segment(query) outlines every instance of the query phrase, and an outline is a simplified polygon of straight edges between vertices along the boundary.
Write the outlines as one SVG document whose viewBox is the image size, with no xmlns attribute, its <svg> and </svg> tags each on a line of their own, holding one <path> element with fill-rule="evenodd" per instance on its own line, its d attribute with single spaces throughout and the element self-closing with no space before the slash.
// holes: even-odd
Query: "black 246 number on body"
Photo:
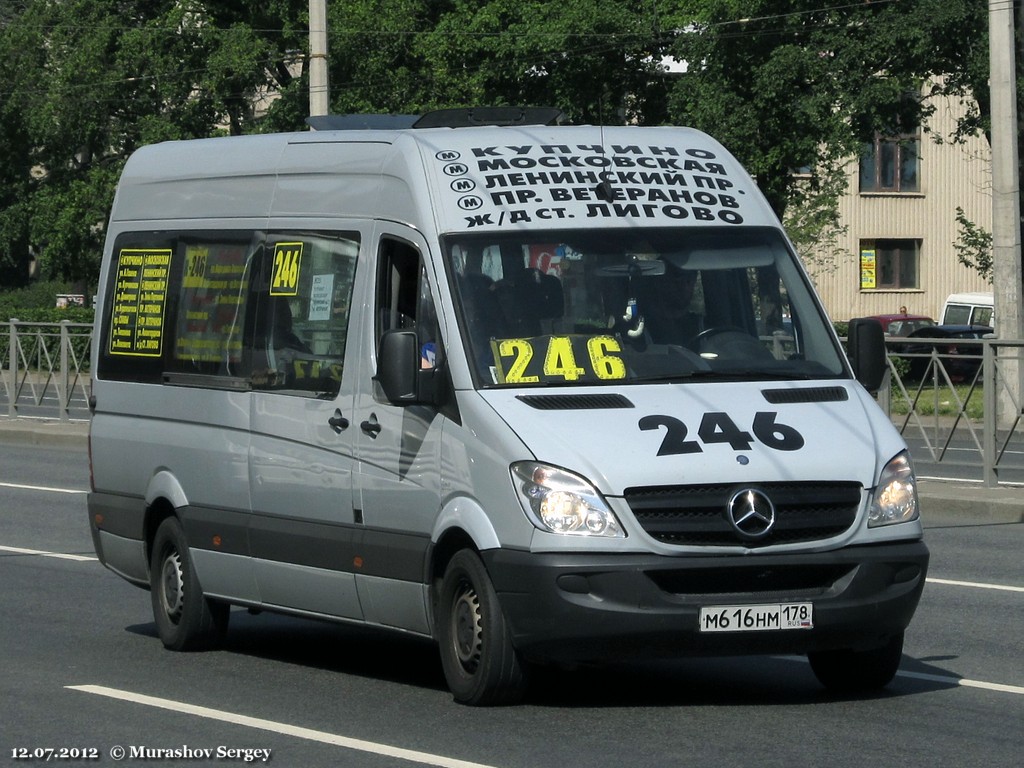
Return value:
<svg viewBox="0 0 1024 768">
<path fill-rule="evenodd" d="M 803 437 L 794 427 L 777 422 L 777 412 L 756 412 L 750 432 L 741 430 L 729 415 L 723 412 L 709 412 L 704 414 L 697 432 L 699 440 L 687 440 L 688 428 L 682 420 L 669 415 L 650 415 L 642 417 L 637 424 L 642 431 L 650 431 L 664 427 L 666 431 L 657 455 L 661 456 L 704 452 L 702 445 L 728 444 L 736 451 L 750 450 L 755 439 L 772 449 L 783 451 L 795 451 L 803 447 L 805 442 Z"/>
</svg>

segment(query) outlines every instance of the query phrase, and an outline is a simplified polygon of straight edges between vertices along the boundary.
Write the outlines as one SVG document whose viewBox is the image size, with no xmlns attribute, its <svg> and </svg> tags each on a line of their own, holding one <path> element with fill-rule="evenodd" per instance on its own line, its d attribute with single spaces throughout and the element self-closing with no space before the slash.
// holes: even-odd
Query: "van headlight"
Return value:
<svg viewBox="0 0 1024 768">
<path fill-rule="evenodd" d="M 919 503 L 914 472 L 908 452 L 904 451 L 891 460 L 881 472 L 880 478 L 873 494 L 868 514 L 868 527 L 874 527 L 913 521 L 919 517 Z"/>
<path fill-rule="evenodd" d="M 519 462 L 511 466 L 512 480 L 523 507 L 531 521 L 542 530 L 560 534 L 586 536 L 613 537 L 625 537 L 619 522 L 602 497 L 591 484 L 581 477 L 565 470 L 535 462 Z"/>
</svg>

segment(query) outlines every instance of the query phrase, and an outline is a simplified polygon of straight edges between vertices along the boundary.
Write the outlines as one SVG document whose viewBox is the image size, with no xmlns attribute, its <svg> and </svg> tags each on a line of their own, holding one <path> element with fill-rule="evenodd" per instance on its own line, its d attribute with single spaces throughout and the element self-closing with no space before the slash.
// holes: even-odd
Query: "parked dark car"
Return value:
<svg viewBox="0 0 1024 768">
<path fill-rule="evenodd" d="M 920 328 L 910 333 L 906 342 L 893 347 L 892 351 L 907 360 L 910 366 L 906 379 L 918 380 L 927 373 L 931 362 L 931 353 L 934 348 L 951 382 L 971 381 L 982 364 L 982 346 L 978 344 L 957 344 L 958 340 L 981 339 L 993 334 L 993 328 L 985 326 L 949 325 L 935 325 Z"/>
</svg>

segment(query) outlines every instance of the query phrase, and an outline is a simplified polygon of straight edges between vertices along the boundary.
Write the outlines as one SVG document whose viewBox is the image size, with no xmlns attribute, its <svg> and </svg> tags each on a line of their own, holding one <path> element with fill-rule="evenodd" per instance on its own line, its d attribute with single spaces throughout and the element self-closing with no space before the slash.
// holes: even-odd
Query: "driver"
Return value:
<svg viewBox="0 0 1024 768">
<path fill-rule="evenodd" d="M 652 342 L 662 344 L 685 345 L 704 329 L 702 313 L 694 311 L 693 301 L 698 275 L 697 271 L 681 269 L 666 261 L 665 274 L 645 277 L 640 281 L 641 293 L 639 302 L 646 321 L 646 326 Z"/>
</svg>

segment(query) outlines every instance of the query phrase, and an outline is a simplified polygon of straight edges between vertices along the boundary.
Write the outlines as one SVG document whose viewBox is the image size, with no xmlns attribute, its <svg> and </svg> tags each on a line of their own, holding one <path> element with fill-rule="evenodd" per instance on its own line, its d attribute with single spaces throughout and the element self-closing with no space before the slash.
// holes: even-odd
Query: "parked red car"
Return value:
<svg viewBox="0 0 1024 768">
<path fill-rule="evenodd" d="M 934 320 L 926 316 L 899 313 L 895 314 L 876 315 L 872 317 L 880 322 L 884 333 L 889 336 L 904 337 L 921 328 L 932 327 L 936 325 Z"/>
</svg>

